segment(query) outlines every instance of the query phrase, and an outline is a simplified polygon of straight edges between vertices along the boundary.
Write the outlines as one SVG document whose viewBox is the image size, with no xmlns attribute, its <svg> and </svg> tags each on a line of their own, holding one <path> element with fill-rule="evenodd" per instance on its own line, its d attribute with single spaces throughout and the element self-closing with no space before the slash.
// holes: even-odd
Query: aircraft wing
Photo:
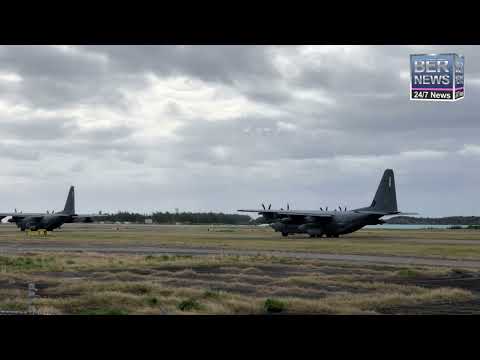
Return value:
<svg viewBox="0 0 480 360">
<path fill-rule="evenodd" d="M 25 213 L 15 212 L 11 212 L 9 213 L 0 213 L 0 219 L 11 216 L 12 217 L 17 218 L 34 217 L 38 218 L 42 217 L 47 214 L 39 213 Z"/>
<path fill-rule="evenodd" d="M 317 219 L 330 219 L 334 216 L 332 214 L 324 213 L 320 211 L 313 211 L 291 210 L 275 210 L 253 209 L 240 209 L 239 212 L 256 212 L 260 214 L 275 214 L 287 216 L 298 217 L 314 217 Z"/>
<path fill-rule="evenodd" d="M 104 217 L 107 215 L 103 214 L 77 214 L 73 216 L 72 221 L 73 222 L 88 223 L 93 222 L 93 219 L 96 218 Z"/>
</svg>

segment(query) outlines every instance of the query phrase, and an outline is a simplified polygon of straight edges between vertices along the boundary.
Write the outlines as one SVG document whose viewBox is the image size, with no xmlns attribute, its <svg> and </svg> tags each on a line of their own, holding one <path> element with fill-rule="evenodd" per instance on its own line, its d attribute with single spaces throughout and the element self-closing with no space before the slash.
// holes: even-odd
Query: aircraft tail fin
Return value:
<svg viewBox="0 0 480 360">
<path fill-rule="evenodd" d="M 374 198 L 370 207 L 373 210 L 379 211 L 383 211 L 387 213 L 394 213 L 398 212 L 396 196 L 395 182 L 394 177 L 394 173 L 392 169 L 386 169 L 383 175 Z"/>
<path fill-rule="evenodd" d="M 68 195 L 63 212 L 63 213 L 68 214 L 75 214 L 75 201 L 74 190 L 74 186 L 71 186 L 69 191 Z"/>
<path fill-rule="evenodd" d="M 370 206 L 362 209 L 356 209 L 360 211 L 382 214 L 380 213 L 389 214 L 393 214 L 398 213 L 397 203 L 396 196 L 394 173 L 392 169 L 386 169 L 383 175 L 377 190 L 374 198 Z"/>
</svg>

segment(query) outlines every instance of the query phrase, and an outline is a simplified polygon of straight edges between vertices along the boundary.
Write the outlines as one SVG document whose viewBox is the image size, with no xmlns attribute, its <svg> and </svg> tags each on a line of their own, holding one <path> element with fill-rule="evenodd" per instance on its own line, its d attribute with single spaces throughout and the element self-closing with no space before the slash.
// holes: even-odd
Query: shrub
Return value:
<svg viewBox="0 0 480 360">
<path fill-rule="evenodd" d="M 286 308 L 286 304 L 283 302 L 279 300 L 273 299 L 267 299 L 264 304 L 264 307 L 267 312 L 272 313 L 278 313 L 284 311 Z"/>
<path fill-rule="evenodd" d="M 152 306 L 157 305 L 159 302 L 158 298 L 154 297 L 148 297 L 147 299 L 147 303 Z"/>
<path fill-rule="evenodd" d="M 447 229 L 453 229 L 451 230 L 456 229 L 462 229 L 462 226 L 458 225 L 455 225 L 447 227 Z"/>
<path fill-rule="evenodd" d="M 201 305 L 194 299 L 186 299 L 188 300 L 181 301 L 177 306 L 178 309 L 182 311 L 199 310 L 201 309 Z"/>
</svg>

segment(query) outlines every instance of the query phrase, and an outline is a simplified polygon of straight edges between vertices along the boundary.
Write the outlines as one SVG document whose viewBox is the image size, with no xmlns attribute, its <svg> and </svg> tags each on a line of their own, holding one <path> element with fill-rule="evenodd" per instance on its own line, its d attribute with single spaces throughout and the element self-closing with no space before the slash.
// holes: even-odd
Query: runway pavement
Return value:
<svg viewBox="0 0 480 360">
<path fill-rule="evenodd" d="M 8 244 L 0 244 L 0 254 L 35 252 L 87 252 L 137 254 L 154 254 L 159 255 L 164 254 L 187 255 L 195 256 L 218 255 L 259 256 L 273 256 L 303 259 L 312 259 L 339 262 L 375 264 L 408 265 L 443 266 L 457 268 L 480 268 L 480 261 L 474 260 L 459 260 L 432 258 L 413 257 L 401 256 L 387 256 L 344 254 L 332 254 L 313 252 L 271 251 L 243 250 L 212 248 L 167 247 L 159 246 L 121 246 L 83 245 L 79 246 L 52 244 L 53 245 L 44 244 L 40 245 Z"/>
</svg>

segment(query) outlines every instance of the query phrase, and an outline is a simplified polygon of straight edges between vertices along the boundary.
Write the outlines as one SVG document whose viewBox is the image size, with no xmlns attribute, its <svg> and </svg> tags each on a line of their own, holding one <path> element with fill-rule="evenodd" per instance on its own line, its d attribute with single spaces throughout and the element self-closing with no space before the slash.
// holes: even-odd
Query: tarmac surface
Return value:
<svg viewBox="0 0 480 360">
<path fill-rule="evenodd" d="M 342 254 L 334 254 L 281 251 L 241 250 L 232 249 L 212 248 L 167 247 L 159 246 L 130 246 L 78 245 L 40 244 L 30 245 L 20 244 L 16 245 L 12 244 L 0 244 L 0 254 L 36 252 L 87 252 L 110 253 L 139 254 L 166 254 L 199 256 L 216 255 L 259 256 L 273 256 L 303 259 L 314 259 L 327 261 L 372 264 L 411 265 L 439 266 L 480 269 L 480 261 L 472 260 L 458 260 L 431 258 L 397 256 Z"/>
</svg>

